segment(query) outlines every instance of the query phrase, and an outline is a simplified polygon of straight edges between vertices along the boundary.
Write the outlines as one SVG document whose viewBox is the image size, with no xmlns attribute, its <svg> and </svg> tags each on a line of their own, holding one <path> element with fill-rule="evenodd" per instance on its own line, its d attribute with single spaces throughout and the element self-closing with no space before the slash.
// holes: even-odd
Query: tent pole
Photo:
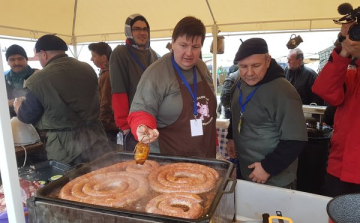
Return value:
<svg viewBox="0 0 360 223">
<path fill-rule="evenodd" d="M 77 43 L 75 34 L 76 22 L 77 10 L 77 6 L 78 0 L 75 0 L 74 9 L 73 19 L 72 36 L 72 43 L 74 52 L 74 56 L 77 60 L 78 58 L 77 47 Z"/>
<path fill-rule="evenodd" d="M 77 46 L 76 37 L 73 37 L 72 43 L 73 45 L 73 50 L 74 50 L 73 54 L 75 59 L 79 59 L 78 58 Z"/>
<path fill-rule="evenodd" d="M 216 95 L 217 91 L 217 40 L 218 28 L 216 24 L 217 23 L 214 23 L 212 29 L 213 39 L 212 43 L 213 59 L 213 65 L 212 69 L 213 77 L 213 82 L 215 93 Z"/>
<path fill-rule="evenodd" d="M 213 82 L 215 94 L 216 96 L 217 90 L 217 41 L 218 29 L 214 15 L 211 8 L 210 4 L 208 0 L 206 0 L 207 5 L 210 13 L 213 20 L 212 32 L 213 38 L 212 44 L 213 60 L 212 72 L 213 74 Z"/>
<path fill-rule="evenodd" d="M 0 103 L 3 107 L 0 111 L 0 165 L 2 182 L 4 190 L 7 211 L 9 222 L 25 223 L 25 220 L 22 202 L 20 185 L 19 180 L 16 157 L 15 152 L 15 147 L 13 142 L 13 138 L 12 131 L 10 123 L 10 116 L 8 106 L 7 94 L 6 90 L 5 81 L 1 81 L 0 82 Z M 4 74 L 2 54 L 0 54 L 0 74 L 3 78 L 2 79 L 4 80 Z"/>
</svg>

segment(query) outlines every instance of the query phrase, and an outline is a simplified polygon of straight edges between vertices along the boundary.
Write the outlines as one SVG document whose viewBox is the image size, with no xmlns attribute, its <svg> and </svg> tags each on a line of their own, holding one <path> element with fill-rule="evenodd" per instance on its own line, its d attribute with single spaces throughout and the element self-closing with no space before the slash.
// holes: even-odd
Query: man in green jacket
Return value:
<svg viewBox="0 0 360 223">
<path fill-rule="evenodd" d="M 36 52 L 43 69 L 30 77 L 27 82 L 26 85 L 29 90 L 24 101 L 18 100 L 14 103 L 14 108 L 18 115 L 19 120 L 25 123 L 30 123 L 34 125 L 39 129 L 46 132 L 46 144 L 47 158 L 74 165 L 81 163 L 90 161 L 102 155 L 110 150 L 107 144 L 107 139 L 101 124 L 98 120 L 99 114 L 99 103 L 97 75 L 90 65 L 67 56 L 65 52 L 68 48 L 65 42 L 55 35 L 44 35 L 37 42 L 35 46 Z"/>
</svg>

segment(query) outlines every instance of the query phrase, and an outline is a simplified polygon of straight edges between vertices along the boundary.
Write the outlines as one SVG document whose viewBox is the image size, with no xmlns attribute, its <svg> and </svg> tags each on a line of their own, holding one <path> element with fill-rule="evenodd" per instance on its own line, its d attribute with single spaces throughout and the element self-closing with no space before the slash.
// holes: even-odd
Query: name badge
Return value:
<svg viewBox="0 0 360 223">
<path fill-rule="evenodd" d="M 203 129 L 202 120 L 200 119 L 193 119 L 191 120 L 190 121 L 191 131 L 191 135 L 192 137 L 196 136 L 200 136 L 203 135 Z"/>
</svg>

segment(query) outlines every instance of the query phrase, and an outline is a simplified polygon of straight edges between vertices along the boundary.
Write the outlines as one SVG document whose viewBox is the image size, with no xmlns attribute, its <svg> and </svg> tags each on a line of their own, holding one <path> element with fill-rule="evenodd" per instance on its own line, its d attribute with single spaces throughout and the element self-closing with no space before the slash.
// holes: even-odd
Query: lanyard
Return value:
<svg viewBox="0 0 360 223">
<path fill-rule="evenodd" d="M 196 68 L 194 65 L 193 70 L 193 77 L 194 91 L 191 89 L 189 84 L 182 73 L 178 65 L 175 61 L 174 59 L 174 55 L 172 53 L 171 57 L 171 61 L 173 66 L 183 82 L 190 93 L 193 100 L 193 113 L 196 119 L 197 113 L 197 81 Z"/>
<path fill-rule="evenodd" d="M 129 52 L 132 57 L 142 69 L 144 72 L 146 69 L 146 67 L 142 64 L 138 58 L 131 49 L 131 45 L 130 47 L 127 43 L 126 45 L 128 49 L 129 51 Z M 149 49 L 149 64 L 151 64 L 151 53 Z"/>
<path fill-rule="evenodd" d="M 242 92 L 240 88 L 241 83 L 239 80 L 238 86 L 237 86 L 240 92 L 239 100 L 238 101 L 241 108 L 240 116 L 241 114 L 241 117 L 244 112 L 247 104 L 253 96 L 256 91 L 261 85 L 258 85 L 247 97 L 243 105 L 242 100 Z"/>
</svg>

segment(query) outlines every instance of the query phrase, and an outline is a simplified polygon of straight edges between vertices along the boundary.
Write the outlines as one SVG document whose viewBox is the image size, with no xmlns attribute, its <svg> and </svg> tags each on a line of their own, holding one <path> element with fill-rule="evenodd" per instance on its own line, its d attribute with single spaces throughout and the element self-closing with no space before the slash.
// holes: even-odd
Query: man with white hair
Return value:
<svg viewBox="0 0 360 223">
<path fill-rule="evenodd" d="M 288 66 L 285 70 L 285 76 L 288 81 L 295 87 L 299 94 L 303 104 L 309 105 L 311 103 L 315 103 L 318 105 L 323 105 L 323 101 L 317 96 L 313 93 L 311 89 L 314 82 L 318 75 L 315 71 L 310 68 L 305 66 L 303 61 L 304 57 L 303 52 L 298 48 L 290 50 L 287 58 L 288 60 Z"/>
</svg>

